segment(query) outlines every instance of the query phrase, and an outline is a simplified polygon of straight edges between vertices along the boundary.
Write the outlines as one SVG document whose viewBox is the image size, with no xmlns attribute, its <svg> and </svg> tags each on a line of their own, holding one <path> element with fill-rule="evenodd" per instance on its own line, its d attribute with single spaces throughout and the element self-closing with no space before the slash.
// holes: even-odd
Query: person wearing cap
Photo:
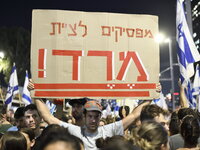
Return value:
<svg viewBox="0 0 200 150">
<path fill-rule="evenodd" d="M 126 117 L 119 121 L 103 126 L 99 126 L 100 118 L 101 118 L 102 108 L 99 102 L 95 100 L 91 100 L 86 102 L 84 106 L 84 111 L 83 111 L 85 123 L 84 126 L 79 126 L 60 121 L 59 119 L 52 116 L 44 102 L 43 102 L 39 99 L 35 99 L 35 103 L 37 107 L 40 114 L 46 123 L 51 124 L 58 124 L 67 128 L 68 128 L 69 132 L 74 135 L 78 137 L 83 141 L 85 149 L 88 150 L 95 150 L 97 149 L 96 144 L 96 139 L 110 137 L 116 135 L 122 135 L 124 134 L 124 130 L 128 128 L 129 125 L 138 117 L 139 117 L 142 107 L 149 104 L 150 102 L 151 101 L 147 101 L 140 105 L 135 109 Z"/>
<path fill-rule="evenodd" d="M 115 135 L 123 135 L 125 130 L 139 117 L 143 106 L 149 105 L 152 101 L 145 101 L 135 108 L 129 115 L 125 117 L 121 120 L 113 123 L 102 126 L 99 126 L 102 110 L 101 104 L 94 100 L 90 100 L 85 103 L 83 113 L 85 117 L 84 118 L 85 122 L 84 126 L 79 126 L 67 123 L 60 120 L 52 115 L 47 107 L 44 102 L 43 102 L 39 99 L 35 98 L 37 99 L 34 99 L 36 105 L 41 116 L 44 120 L 46 122 L 49 124 L 57 124 L 66 127 L 70 133 L 78 137 L 82 140 L 84 144 L 85 150 L 95 150 L 99 149 L 96 146 L 96 141 L 98 138 L 102 138 L 111 137 Z M 34 86 L 33 82 L 29 82 L 28 86 L 29 90 L 34 90 Z M 161 87 L 159 83 L 157 86 L 157 92 L 160 92 Z"/>
<path fill-rule="evenodd" d="M 75 125 L 79 126 L 83 126 L 84 124 L 84 114 L 83 116 L 84 105 L 87 101 L 87 98 L 81 98 L 79 99 L 71 99 L 70 98 L 69 103 L 72 107 L 72 116 L 74 117 L 75 121 Z"/>
</svg>

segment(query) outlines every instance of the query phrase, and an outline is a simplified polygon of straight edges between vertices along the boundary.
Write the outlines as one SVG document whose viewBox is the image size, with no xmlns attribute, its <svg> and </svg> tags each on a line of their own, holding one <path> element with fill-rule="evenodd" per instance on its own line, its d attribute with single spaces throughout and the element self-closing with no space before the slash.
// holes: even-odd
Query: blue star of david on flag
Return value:
<svg viewBox="0 0 200 150">
<path fill-rule="evenodd" d="M 180 71 L 180 77 L 182 86 L 184 86 L 187 90 L 186 91 L 186 95 L 189 99 L 189 95 L 191 95 L 191 90 L 190 76 L 191 78 L 194 74 L 194 63 L 200 60 L 200 55 L 196 47 L 191 35 L 186 21 L 183 5 L 183 0 L 177 0 L 177 9 L 176 24 L 177 34 L 176 36 L 178 48 L 178 59 Z"/>
<path fill-rule="evenodd" d="M 15 64 L 14 64 L 12 69 L 9 82 L 8 86 L 7 91 L 5 102 L 6 105 L 7 103 L 8 109 L 10 108 L 12 104 L 13 96 L 19 93 L 18 82 L 16 68 Z"/>
</svg>

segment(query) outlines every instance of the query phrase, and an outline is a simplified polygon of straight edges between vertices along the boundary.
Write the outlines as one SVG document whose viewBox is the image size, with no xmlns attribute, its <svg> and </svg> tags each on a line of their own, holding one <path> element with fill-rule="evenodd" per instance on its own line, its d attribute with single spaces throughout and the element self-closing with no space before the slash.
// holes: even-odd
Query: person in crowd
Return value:
<svg viewBox="0 0 200 150">
<path fill-rule="evenodd" d="M 52 124 L 48 126 L 43 130 L 43 131 L 40 136 L 36 139 L 36 142 L 32 150 L 40 150 L 44 149 L 48 145 L 55 148 L 53 149 L 55 150 L 56 148 L 56 150 L 59 148 L 55 147 L 58 145 L 55 143 L 59 142 L 57 143 L 61 142 L 62 143 L 62 138 L 65 139 L 65 137 L 66 135 L 68 139 L 69 137 L 67 136 L 71 134 L 68 131 L 68 129 L 61 126 L 57 124 Z M 61 144 L 62 146 L 60 147 L 64 147 L 66 145 L 64 144 L 65 143 Z M 63 141 L 64 143 L 66 141 Z M 73 137 L 72 138 L 73 140 Z M 55 139 L 56 138 L 58 139 Z"/>
<path fill-rule="evenodd" d="M 130 107 L 125 105 L 123 107 L 122 105 L 119 109 L 119 113 L 120 119 L 122 119 L 126 117 L 130 112 Z M 124 134 L 126 137 L 129 136 L 129 129 L 133 128 L 132 127 L 132 125 L 130 128 L 124 131 Z"/>
<path fill-rule="evenodd" d="M 61 129 L 60 131 L 58 130 L 54 132 L 53 132 L 54 134 L 50 131 L 51 134 L 48 134 L 48 136 L 43 137 L 41 140 L 40 150 L 65 150 L 63 149 L 72 150 L 84 150 L 83 142 L 77 137 L 73 135 L 72 135 L 68 132 L 59 132 L 63 130 Z"/>
<path fill-rule="evenodd" d="M 142 149 L 143 150 L 169 150 L 168 139 L 168 134 L 166 129 L 159 123 L 153 120 L 150 120 L 142 122 L 141 126 L 138 127 L 132 130 L 132 139 L 135 145 Z"/>
<path fill-rule="evenodd" d="M 183 118 L 180 129 L 180 132 L 184 140 L 184 148 L 180 148 L 177 150 L 199 150 L 200 148 L 200 147 L 197 146 L 198 143 L 198 139 L 200 135 L 200 130 L 199 121 L 198 119 L 191 115 L 187 115 L 187 116 Z"/>
<path fill-rule="evenodd" d="M 26 139 L 27 145 L 27 150 L 31 150 L 32 146 L 33 147 L 35 143 L 35 135 L 33 129 L 29 128 L 21 128 L 19 131 L 23 134 Z"/>
<path fill-rule="evenodd" d="M 122 136 L 117 135 L 115 136 L 105 138 L 107 139 L 100 138 L 96 140 L 96 144 L 99 149 L 102 150 L 135 150 L 133 144 L 124 137 Z"/>
<path fill-rule="evenodd" d="M 170 123 L 169 124 L 169 128 L 170 136 L 174 135 L 179 133 L 180 121 L 178 117 L 178 115 L 176 111 L 174 111 L 171 115 Z"/>
<path fill-rule="evenodd" d="M 26 107 L 18 107 L 14 114 L 15 124 L 16 125 L 11 127 L 7 130 L 10 131 L 16 131 L 20 130 L 20 129 L 25 127 L 24 114 L 24 108 Z"/>
<path fill-rule="evenodd" d="M 121 106 L 119 109 L 119 115 L 121 119 L 122 119 L 127 116 L 130 112 L 130 107 L 125 105 L 126 106 Z"/>
<path fill-rule="evenodd" d="M 74 124 L 78 126 L 83 126 L 84 124 L 84 114 L 83 116 L 84 105 L 87 101 L 89 99 L 85 98 L 81 98 L 79 99 L 71 99 L 69 102 L 69 103 L 72 107 L 72 116 L 74 117 L 75 121 L 75 123 Z"/>
<path fill-rule="evenodd" d="M 42 118 L 49 124 L 57 124 L 65 127 L 69 130 L 70 134 L 72 134 L 78 137 L 83 141 L 85 149 L 88 150 L 96 150 L 97 148 L 95 143 L 96 139 L 103 137 L 103 138 L 110 137 L 116 135 L 123 135 L 124 132 L 132 123 L 140 114 L 143 107 L 144 106 L 148 105 L 151 103 L 151 99 L 150 101 L 146 100 L 138 106 L 126 117 L 119 121 L 99 127 L 99 122 L 101 117 L 102 109 L 101 105 L 95 100 L 91 100 L 86 102 L 84 106 L 84 112 L 83 110 L 84 116 L 84 126 L 78 126 L 63 122 L 53 116 L 52 116 L 44 102 L 43 103 L 41 99 L 34 99 L 34 101 Z M 30 90 L 34 90 L 34 86 L 33 82 L 29 82 L 28 86 Z M 155 91 L 160 91 L 159 85 L 157 85 L 157 90 Z"/>
<path fill-rule="evenodd" d="M 153 120 L 157 122 L 162 124 L 166 129 L 168 131 L 169 129 L 168 124 L 168 120 L 166 118 L 168 115 L 169 114 L 167 110 L 165 110 L 157 105 L 155 104 L 150 104 L 152 105 L 148 105 L 144 107 L 143 108 L 141 112 L 140 119 L 141 122 L 143 122 L 147 120 Z"/>
<path fill-rule="evenodd" d="M 10 131 L 6 132 L 1 138 L 0 143 L 0 150 L 27 150 L 27 144 L 26 139 L 23 134 L 18 131 Z"/>
<path fill-rule="evenodd" d="M 179 148 L 183 148 L 184 146 L 184 140 L 180 133 L 173 135 L 169 137 L 169 141 L 170 149 L 173 150 L 177 150 Z M 195 117 L 193 118 L 198 118 L 197 113 L 195 112 L 196 111 L 190 108 L 182 108 L 178 110 L 178 118 L 180 122 L 180 124 L 181 124 L 184 117 L 188 115 L 191 115 Z M 180 125 L 179 127 L 179 132 L 180 130 Z M 197 140 L 200 142 L 200 139 Z"/>
<path fill-rule="evenodd" d="M 105 118 L 101 118 L 99 124 L 99 126 L 103 126 L 107 124 L 107 122 Z"/>
<path fill-rule="evenodd" d="M 39 112 L 44 120 L 49 124 L 58 124 L 67 128 L 68 128 L 69 132 L 74 135 L 80 138 L 83 142 L 86 150 L 93 150 L 97 149 L 96 147 L 95 140 L 101 137 L 105 138 L 108 137 L 115 135 L 123 135 L 123 132 L 140 114 L 142 107 L 146 105 L 150 104 L 150 101 L 146 101 L 135 109 L 126 117 L 123 120 L 100 127 L 99 128 L 99 123 L 101 116 L 102 109 L 100 104 L 96 101 L 95 100 L 87 101 L 85 105 L 84 106 L 84 117 L 85 123 L 84 127 L 82 127 L 63 122 L 51 115 L 48 109 L 44 103 L 39 99 L 35 99 L 35 102 L 37 106 Z"/>
<path fill-rule="evenodd" d="M 6 115 L 6 107 L 5 104 L 2 108 L 1 106 L 0 115 L 0 133 L 4 134 L 11 126 L 12 128 L 12 124 L 8 121 L 7 122 Z"/>
<path fill-rule="evenodd" d="M 29 104 L 31 105 L 27 105 L 24 109 L 24 118 L 26 127 L 29 128 L 33 129 L 36 137 L 38 137 L 41 133 L 40 127 L 41 119 L 41 118 L 38 112 L 37 108 L 35 104 Z"/>
</svg>

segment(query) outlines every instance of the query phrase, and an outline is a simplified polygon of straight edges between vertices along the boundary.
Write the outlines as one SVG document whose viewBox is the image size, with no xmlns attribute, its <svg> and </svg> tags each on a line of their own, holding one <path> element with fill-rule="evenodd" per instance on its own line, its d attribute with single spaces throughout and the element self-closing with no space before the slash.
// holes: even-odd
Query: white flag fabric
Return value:
<svg viewBox="0 0 200 150">
<path fill-rule="evenodd" d="M 196 70 L 194 78 L 192 91 L 192 95 L 199 95 L 200 93 L 200 68 L 198 64 L 196 67 Z"/>
<path fill-rule="evenodd" d="M 51 114 L 53 115 L 56 111 L 56 105 L 50 101 L 48 100 L 47 99 L 46 104 L 49 109 Z"/>
<path fill-rule="evenodd" d="M 23 101 L 25 105 L 28 105 L 32 103 L 31 96 L 30 97 L 30 92 L 27 87 L 28 87 L 29 80 L 28 73 L 26 70 L 26 74 L 24 84 L 22 97 L 22 101 Z"/>
<path fill-rule="evenodd" d="M 199 61 L 200 59 L 200 55 L 196 47 L 191 35 L 186 21 L 183 5 L 183 0 L 177 0 L 177 8 L 176 25 L 177 33 L 176 37 L 178 45 L 178 58 L 180 70 L 180 74 L 181 84 L 185 87 L 187 87 L 190 77 L 193 76 L 194 72 L 194 68 L 193 63 Z"/>
<path fill-rule="evenodd" d="M 189 105 L 193 107 L 191 108 L 196 108 L 197 104 L 198 104 L 199 104 L 199 100 L 200 88 L 200 68 L 198 64 L 196 67 L 196 69 L 194 79 L 192 86 L 192 96 L 191 103 L 193 103 Z M 198 99 L 198 103 L 197 102 Z M 198 107 L 199 109 L 199 106 Z"/>
<path fill-rule="evenodd" d="M 14 62 L 10 77 L 8 86 L 7 91 L 5 102 L 6 106 L 7 104 L 7 109 L 11 109 L 10 108 L 12 104 L 12 102 L 14 95 L 15 95 L 19 93 L 18 82 L 17 73 L 15 64 Z"/>
<path fill-rule="evenodd" d="M 162 108 L 166 110 L 168 110 L 168 107 L 164 96 L 162 92 L 160 94 L 160 98 L 158 99 L 154 99 L 152 102 L 152 104 L 155 104 Z"/>
</svg>

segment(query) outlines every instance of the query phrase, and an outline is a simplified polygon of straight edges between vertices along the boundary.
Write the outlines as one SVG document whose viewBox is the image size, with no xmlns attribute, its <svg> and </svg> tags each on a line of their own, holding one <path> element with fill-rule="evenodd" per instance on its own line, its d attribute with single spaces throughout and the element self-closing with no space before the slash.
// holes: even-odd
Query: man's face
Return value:
<svg viewBox="0 0 200 150">
<path fill-rule="evenodd" d="M 82 104 L 74 103 L 72 106 L 72 116 L 77 120 L 81 119 L 83 116 L 83 109 L 84 111 L 83 107 L 84 108 Z"/>
<path fill-rule="evenodd" d="M 85 124 L 87 128 L 87 131 L 91 132 L 95 132 L 97 129 L 99 125 L 101 115 L 100 112 L 94 111 L 87 111 L 85 117 Z"/>
<path fill-rule="evenodd" d="M 20 117 L 20 118 L 15 120 L 15 121 L 17 128 L 20 128 L 18 129 L 23 128 L 26 126 L 25 123 L 25 117 Z"/>
<path fill-rule="evenodd" d="M 41 121 L 41 119 L 37 111 L 35 110 L 27 110 L 24 115 L 25 119 L 25 123 L 28 128 L 30 128 L 34 129 L 38 127 L 39 127 L 39 125 Z"/>
<path fill-rule="evenodd" d="M 161 114 L 160 115 L 155 117 L 154 120 L 159 123 L 163 125 L 167 131 L 169 131 L 168 120 L 163 116 L 165 115 Z"/>
</svg>

